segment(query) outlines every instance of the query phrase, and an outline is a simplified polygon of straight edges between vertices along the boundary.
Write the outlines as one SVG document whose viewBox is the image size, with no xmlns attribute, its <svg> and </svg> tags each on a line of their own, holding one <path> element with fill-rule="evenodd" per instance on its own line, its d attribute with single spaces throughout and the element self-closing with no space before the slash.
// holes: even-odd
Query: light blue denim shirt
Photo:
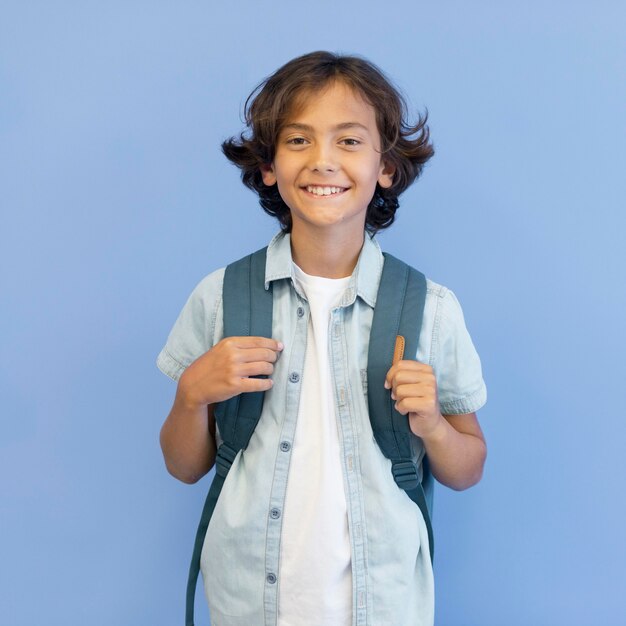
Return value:
<svg viewBox="0 0 626 626">
<path fill-rule="evenodd" d="M 329 344 L 351 546 L 353 593 L 353 626 L 432 626 L 434 619 L 434 585 L 425 523 L 418 508 L 393 480 L 390 463 L 375 442 L 368 415 L 366 370 L 369 333 L 384 259 L 376 240 L 366 235 L 360 257 L 339 305 L 331 312 Z M 246 450 L 238 454 L 230 470 L 208 528 L 200 563 L 213 626 L 276 626 L 280 567 L 281 514 L 284 506 L 291 449 L 296 426 L 309 320 L 308 301 L 295 285 L 289 235 L 278 234 L 268 247 L 265 281 L 273 284 L 273 337 L 286 346 L 275 365 L 273 388 L 266 393 L 262 416 Z M 473 413 L 487 401 L 479 358 L 466 329 L 460 305 L 451 290 L 428 280 L 425 310 L 416 359 L 433 367 L 437 378 L 440 406 L 444 414 Z M 223 268 L 207 276 L 195 288 L 181 312 L 157 361 L 158 368 L 176 381 L 188 365 L 223 338 L 222 298 Z M 414 459 L 419 462 L 424 454 L 420 438 L 414 438 Z"/>
</svg>

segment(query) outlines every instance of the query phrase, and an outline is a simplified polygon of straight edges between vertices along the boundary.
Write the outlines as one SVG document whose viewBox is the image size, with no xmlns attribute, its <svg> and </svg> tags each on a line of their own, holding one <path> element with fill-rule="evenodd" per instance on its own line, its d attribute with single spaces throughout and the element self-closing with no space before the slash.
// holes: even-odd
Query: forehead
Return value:
<svg viewBox="0 0 626 626">
<path fill-rule="evenodd" d="M 371 126 L 373 131 L 377 130 L 375 109 L 358 90 L 338 79 L 320 88 L 314 89 L 309 88 L 303 89 L 296 93 L 292 100 L 282 125 L 309 120 L 327 121 L 328 123 L 339 124 L 351 122 L 358 122 L 369 127 Z"/>
</svg>

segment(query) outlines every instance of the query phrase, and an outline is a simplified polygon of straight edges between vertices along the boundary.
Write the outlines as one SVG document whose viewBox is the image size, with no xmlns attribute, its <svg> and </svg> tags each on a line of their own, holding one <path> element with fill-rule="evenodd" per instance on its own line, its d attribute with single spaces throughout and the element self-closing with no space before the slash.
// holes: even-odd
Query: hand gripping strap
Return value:
<svg viewBox="0 0 626 626">
<path fill-rule="evenodd" d="M 236 396 L 215 406 L 215 416 L 218 428 L 224 442 L 217 451 L 215 467 L 216 473 L 207 496 L 196 535 L 187 586 L 186 605 L 186 626 L 194 626 L 194 602 L 203 544 L 211 517 L 231 465 L 239 451 L 246 448 L 261 415 L 264 392 L 255 392 Z M 271 289 L 265 290 L 265 277 L 266 247 L 226 267 L 224 279 L 223 298 L 224 336 L 251 336 L 272 337 L 272 326 L 273 293 Z"/>
<path fill-rule="evenodd" d="M 385 377 L 392 365 L 395 345 L 394 340 L 400 334 L 405 340 L 405 353 L 408 358 L 415 358 L 423 316 L 426 294 L 426 280 L 424 275 L 389 254 L 386 254 L 375 307 L 370 336 L 368 355 L 368 399 L 370 418 L 375 438 L 382 451 L 392 462 L 392 472 L 395 481 L 419 507 L 425 521 L 428 532 L 431 560 L 434 553 L 434 547 L 429 505 L 432 506 L 432 481 L 426 461 L 422 464 L 423 478 L 420 484 L 416 465 L 412 461 L 411 433 L 407 417 L 396 411 L 390 390 L 384 388 Z"/>
</svg>

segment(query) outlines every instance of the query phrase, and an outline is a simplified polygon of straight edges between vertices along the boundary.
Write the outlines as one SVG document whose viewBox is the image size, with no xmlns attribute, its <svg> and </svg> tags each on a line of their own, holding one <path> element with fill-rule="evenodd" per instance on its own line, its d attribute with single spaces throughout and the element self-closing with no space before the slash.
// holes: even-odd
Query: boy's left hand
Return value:
<svg viewBox="0 0 626 626">
<path fill-rule="evenodd" d="M 395 407 L 403 415 L 408 415 L 411 430 L 417 437 L 426 438 L 433 434 L 437 428 L 444 419 L 440 410 L 438 399 L 436 378 L 431 366 L 412 360 L 401 360 L 394 364 L 387 373 L 385 383 L 385 389 L 391 389 L 392 397 L 396 402 Z"/>
</svg>

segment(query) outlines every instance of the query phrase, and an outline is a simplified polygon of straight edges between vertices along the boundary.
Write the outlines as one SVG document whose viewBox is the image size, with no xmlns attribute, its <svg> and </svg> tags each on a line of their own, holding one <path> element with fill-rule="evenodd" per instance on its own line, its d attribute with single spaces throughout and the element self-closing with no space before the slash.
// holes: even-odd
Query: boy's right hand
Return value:
<svg viewBox="0 0 626 626">
<path fill-rule="evenodd" d="M 241 393 L 265 391 L 273 386 L 272 378 L 251 378 L 260 375 L 271 376 L 274 369 L 273 365 L 284 347 L 282 343 L 270 338 L 258 337 L 229 337 L 222 340 L 186 368 L 179 381 L 178 392 L 185 404 L 200 406 L 223 401 Z"/>
</svg>

